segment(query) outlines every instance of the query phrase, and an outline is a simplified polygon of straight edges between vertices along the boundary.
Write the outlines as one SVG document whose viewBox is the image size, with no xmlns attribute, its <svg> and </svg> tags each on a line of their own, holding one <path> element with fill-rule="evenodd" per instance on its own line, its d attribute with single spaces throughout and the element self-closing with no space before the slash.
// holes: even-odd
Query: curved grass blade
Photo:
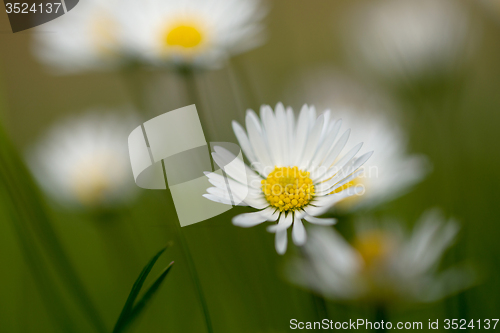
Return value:
<svg viewBox="0 0 500 333">
<path fill-rule="evenodd" d="M 174 262 L 170 263 L 137 303 L 134 307 L 134 303 L 147 277 L 158 259 L 161 255 L 168 247 L 168 246 L 159 251 L 146 265 L 135 282 L 114 328 L 113 333 L 123 332 L 128 325 L 141 313 L 147 303 L 158 289 L 170 270 Z"/>
</svg>

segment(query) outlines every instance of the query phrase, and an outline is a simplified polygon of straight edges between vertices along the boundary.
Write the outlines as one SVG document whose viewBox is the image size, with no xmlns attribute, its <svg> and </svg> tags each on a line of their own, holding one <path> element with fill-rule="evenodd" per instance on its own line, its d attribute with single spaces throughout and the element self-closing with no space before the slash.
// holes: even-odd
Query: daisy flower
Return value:
<svg viewBox="0 0 500 333">
<path fill-rule="evenodd" d="M 313 229 L 310 233 L 311 241 L 304 246 L 303 256 L 295 258 L 288 267 L 288 277 L 293 282 L 333 300 L 352 301 L 359 300 L 368 301 L 378 304 L 387 304 L 395 302 L 431 302 L 469 287 L 473 280 L 473 274 L 469 269 L 450 268 L 438 273 L 437 269 L 445 251 L 451 246 L 459 229 L 457 223 L 452 220 L 446 221 L 438 210 L 432 210 L 423 214 L 410 234 L 401 229 L 400 223 L 388 223 L 377 227 L 375 223 L 364 222 L 359 229 L 352 244 L 347 243 L 334 229 Z"/>
<path fill-rule="evenodd" d="M 370 113 L 357 110 L 344 109 L 343 111 L 336 113 L 347 127 L 352 125 L 356 126 L 351 133 L 351 139 L 355 142 L 361 141 L 365 143 L 363 150 L 373 150 L 378 152 L 363 167 L 363 172 L 349 184 L 343 186 L 362 185 L 365 191 L 362 195 L 346 199 L 337 206 L 338 210 L 349 211 L 361 209 L 369 209 L 394 199 L 408 192 L 410 188 L 421 181 L 430 170 L 430 163 L 425 156 L 417 154 L 408 154 L 406 147 L 408 139 L 406 134 L 395 120 L 382 113 Z"/>
<path fill-rule="evenodd" d="M 112 0 L 87 0 L 79 2 L 77 6 L 64 15 L 36 28 L 36 32 L 33 36 L 33 52 L 38 59 L 57 72 L 62 73 L 69 73 L 87 70 L 115 68 L 124 62 L 120 38 L 121 29 L 115 12 L 120 9 L 119 2 Z"/>
<path fill-rule="evenodd" d="M 28 152 L 28 162 L 33 173 L 44 191 L 58 202 L 64 205 L 74 207 L 100 208 L 112 206 L 127 202 L 134 198 L 136 193 L 136 187 L 131 177 L 131 169 L 128 153 L 127 138 L 130 132 L 136 125 L 135 117 L 130 114 L 125 116 L 123 111 L 118 112 L 95 109 L 83 115 L 66 119 L 54 125 L 43 138 L 38 141 Z"/>
<path fill-rule="evenodd" d="M 154 0 L 128 2 L 128 11 L 134 12 L 134 17 L 124 16 L 122 21 L 125 33 L 125 47 L 127 51 L 147 61 L 157 64 L 167 63 L 184 66 L 212 67 L 220 65 L 228 55 L 240 53 L 260 45 L 263 41 L 263 27 L 262 20 L 266 13 L 266 9 L 260 0 L 170 0 L 163 1 Z"/>
<path fill-rule="evenodd" d="M 350 33 L 347 37 L 363 61 L 382 76 L 404 79 L 444 73 L 453 69 L 464 57 L 467 52 L 467 37 L 470 27 L 469 17 L 458 1 L 450 0 L 382 0 L 384 1 L 369 2 L 353 11 L 346 30 Z"/>
<path fill-rule="evenodd" d="M 341 122 L 333 119 L 330 111 L 326 111 L 317 117 L 315 108 L 304 105 L 296 120 L 292 109 L 278 103 L 274 111 L 270 106 L 265 105 L 260 108 L 260 120 L 253 110 L 246 111 L 246 130 L 233 120 L 233 129 L 243 152 L 250 163 L 251 167 L 246 166 L 246 172 L 239 172 L 240 168 L 232 167 L 231 162 L 237 157 L 225 149 L 217 146 L 212 154 L 214 160 L 227 174 L 227 179 L 215 173 L 206 173 L 213 187 L 209 188 L 204 196 L 211 200 L 226 204 L 239 203 L 253 207 L 259 211 L 239 215 L 233 218 L 233 224 L 242 227 L 251 227 L 267 221 L 276 223 L 268 227 L 268 231 L 275 233 L 275 246 L 278 253 L 283 255 L 286 251 L 288 236 L 287 229 L 292 227 L 292 240 L 297 245 L 303 245 L 306 241 L 306 232 L 302 220 L 321 225 L 333 225 L 336 219 L 318 217 L 344 198 L 361 193 L 362 188 L 355 186 L 345 189 L 341 188 L 359 175 L 358 169 L 368 160 L 372 152 L 356 157 L 363 144 L 359 144 L 342 154 L 351 130 L 341 131 Z"/>
<path fill-rule="evenodd" d="M 430 170 L 430 163 L 425 156 L 418 154 L 409 154 L 407 150 L 408 137 L 406 132 L 401 128 L 397 114 L 392 111 L 393 107 L 390 102 L 379 93 L 359 84 L 350 78 L 324 68 L 319 71 L 309 71 L 298 79 L 294 87 L 290 89 L 289 96 L 297 95 L 308 100 L 313 100 L 318 107 L 330 106 L 336 116 L 341 119 L 345 126 L 353 129 L 350 137 L 353 142 L 364 142 L 363 151 L 376 151 L 375 155 L 363 166 L 364 172 L 344 187 L 358 185 L 363 186 L 365 190 L 363 194 L 344 200 L 334 207 L 336 211 L 348 212 L 360 209 L 370 209 L 403 195 L 413 186 L 422 180 Z"/>
<path fill-rule="evenodd" d="M 40 33 L 35 34 L 34 52 L 44 62 L 58 69 L 68 71 L 109 68 L 123 65 L 132 60 L 155 65 L 166 65 L 193 66 L 206 68 L 220 65 L 228 56 L 249 50 L 261 44 L 263 40 L 263 27 L 262 20 L 267 12 L 260 0 L 146 0 L 142 1 L 88 0 L 81 3 L 65 15 L 39 28 Z"/>
</svg>

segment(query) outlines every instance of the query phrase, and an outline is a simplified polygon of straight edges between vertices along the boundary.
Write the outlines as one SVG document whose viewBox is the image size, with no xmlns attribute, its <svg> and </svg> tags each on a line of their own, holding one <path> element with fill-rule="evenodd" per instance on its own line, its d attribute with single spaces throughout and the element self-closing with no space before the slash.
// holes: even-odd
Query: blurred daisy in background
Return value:
<svg viewBox="0 0 500 333">
<path fill-rule="evenodd" d="M 84 207 L 93 209 L 110 207 L 128 202 L 136 196 L 137 188 L 133 180 L 128 152 L 127 139 L 130 132 L 138 124 L 132 113 L 112 110 L 93 109 L 82 115 L 66 119 L 54 125 L 28 152 L 28 162 L 33 173 L 45 192 L 61 204 L 73 207 Z"/>
<path fill-rule="evenodd" d="M 264 40 L 263 32 L 264 28 L 262 21 L 268 11 L 261 0 L 168 0 L 164 1 L 154 0 L 145 1 L 129 1 L 126 6 L 129 15 L 123 10 L 121 19 L 124 30 L 125 50 L 146 61 L 156 64 L 170 64 L 184 66 L 207 67 L 220 66 L 229 55 L 244 52 L 261 44 Z M 130 17 L 131 12 L 134 16 Z"/>
<path fill-rule="evenodd" d="M 399 123 L 400 118 L 393 111 L 394 107 L 388 99 L 379 91 L 363 86 L 346 76 L 325 68 L 318 70 L 309 71 L 299 77 L 287 93 L 292 99 L 299 98 L 314 102 L 321 109 L 330 106 L 334 117 L 341 120 L 343 125 L 352 129 L 350 136 L 351 142 L 364 142 L 363 151 L 376 151 L 363 167 L 364 171 L 355 179 L 344 185 L 344 189 L 350 186 L 361 186 L 365 189 L 363 194 L 346 199 L 340 202 L 334 207 L 334 211 L 344 213 L 360 209 L 370 209 L 396 198 L 409 191 L 412 186 L 421 181 L 430 170 L 430 163 L 425 156 L 417 154 L 408 154 L 407 149 L 408 137 Z"/>
<path fill-rule="evenodd" d="M 211 200 L 226 204 L 241 202 L 260 211 L 242 214 L 233 218 L 233 224 L 243 227 L 251 227 L 267 221 L 279 222 L 268 227 L 268 231 L 276 233 L 275 246 L 278 253 L 282 254 L 286 252 L 288 238 L 287 229 L 293 226 L 292 239 L 296 245 L 303 245 L 306 241 L 306 233 L 302 220 L 321 225 L 333 225 L 336 219 L 316 217 L 325 213 L 334 205 L 347 197 L 359 194 L 362 189 L 356 186 L 343 189 L 344 184 L 348 183 L 359 175 L 358 169 L 368 160 L 372 152 L 356 157 L 363 144 L 360 143 L 341 155 L 349 137 L 350 130 L 341 132 L 341 122 L 333 119 L 329 110 L 318 116 L 314 107 L 303 106 L 297 120 L 292 110 L 279 103 L 274 110 L 268 105 L 261 106 L 260 118 L 251 110 L 247 111 L 246 120 L 246 130 L 233 120 L 233 129 L 243 152 L 252 166 L 246 168 L 246 174 L 226 166 L 236 157 L 224 148 L 217 147 L 212 155 L 214 160 L 221 168 L 225 166 L 231 191 L 227 190 L 225 177 L 212 173 L 206 173 L 213 187 L 209 188 L 204 196 Z"/>
<path fill-rule="evenodd" d="M 115 68 L 124 62 L 124 56 L 121 43 L 121 29 L 115 13 L 123 7 L 122 2 L 111 0 L 87 0 L 79 2 L 77 6 L 66 14 L 56 19 L 38 27 L 33 35 L 33 52 L 41 62 L 45 63 L 53 70 L 60 73 L 68 73 L 94 69 L 102 69 Z"/>
<path fill-rule="evenodd" d="M 355 52 L 353 56 L 356 61 L 360 60 L 383 77 L 402 79 L 411 79 L 445 73 L 455 69 L 465 59 L 469 49 L 468 36 L 470 32 L 470 20 L 460 1 L 454 0 L 384 0 L 367 2 L 354 8 L 350 14 L 343 30 L 347 32 L 346 39 Z"/>
<path fill-rule="evenodd" d="M 89 0 L 81 3 L 62 17 L 38 28 L 39 33 L 35 34 L 34 52 L 44 62 L 57 69 L 64 71 L 73 71 L 114 67 L 132 60 L 158 65 L 172 64 L 205 67 L 211 67 L 221 65 L 226 57 L 254 48 L 263 42 L 263 28 L 262 20 L 267 12 L 261 0 L 149 0 L 141 1 Z"/>
<path fill-rule="evenodd" d="M 376 227 L 374 222 L 366 222 L 358 224 L 359 229 L 352 244 L 347 243 L 334 229 L 313 229 L 310 233 L 310 241 L 304 246 L 302 256 L 294 259 L 288 267 L 288 277 L 293 282 L 333 300 L 348 301 L 369 301 L 378 305 L 399 302 L 431 302 L 460 291 L 472 285 L 474 275 L 469 268 L 451 268 L 438 272 L 438 267 L 444 253 L 452 244 L 460 227 L 452 220 L 446 221 L 438 210 L 432 210 L 423 214 L 411 233 L 407 234 L 401 227 L 400 223 L 386 223 Z"/>
</svg>

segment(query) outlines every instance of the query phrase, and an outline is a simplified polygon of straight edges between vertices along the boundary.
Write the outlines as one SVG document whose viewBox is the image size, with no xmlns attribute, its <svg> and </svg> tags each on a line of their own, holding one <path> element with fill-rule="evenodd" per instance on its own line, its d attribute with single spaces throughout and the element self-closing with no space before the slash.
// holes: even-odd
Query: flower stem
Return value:
<svg viewBox="0 0 500 333">
<path fill-rule="evenodd" d="M 205 298 L 201 284 L 196 267 L 187 241 L 181 229 L 180 224 L 176 223 L 177 234 L 183 252 L 196 289 L 203 312 L 207 330 L 208 333 L 213 333 L 211 318 L 209 312 L 207 303 Z"/>
<path fill-rule="evenodd" d="M 207 142 L 209 142 L 213 139 L 216 132 L 216 124 L 213 117 L 207 112 L 208 106 L 207 108 L 206 98 L 204 101 L 196 80 L 196 74 L 192 68 L 188 67 L 184 67 L 178 70 L 184 82 L 187 104 L 185 105 L 195 104 L 197 109 Z"/>
<path fill-rule="evenodd" d="M 381 323 L 380 324 L 380 328 L 378 329 L 373 328 L 375 332 L 385 332 L 387 331 L 386 327 L 388 319 L 387 311 L 387 307 L 383 304 L 379 304 L 375 306 L 375 322 Z"/>
</svg>

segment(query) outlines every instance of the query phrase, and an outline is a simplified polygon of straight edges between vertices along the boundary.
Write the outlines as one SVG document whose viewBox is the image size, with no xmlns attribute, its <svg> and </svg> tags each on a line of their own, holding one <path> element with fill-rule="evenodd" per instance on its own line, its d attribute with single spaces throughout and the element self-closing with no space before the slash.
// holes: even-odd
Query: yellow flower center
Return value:
<svg viewBox="0 0 500 333">
<path fill-rule="evenodd" d="M 345 190 L 354 190 L 358 187 L 362 187 L 362 192 L 356 195 L 349 196 L 343 199 L 337 204 L 337 208 L 341 209 L 349 209 L 358 202 L 360 196 L 364 194 L 366 190 L 366 186 L 361 177 L 358 176 L 354 179 L 340 187 L 329 193 L 329 194 L 333 194 L 341 192 Z"/>
<path fill-rule="evenodd" d="M 341 192 L 350 188 L 354 188 L 359 185 L 363 185 L 362 184 L 358 176 L 357 178 L 354 179 L 340 187 L 336 189 L 330 193 L 328 194 L 333 194 Z"/>
<path fill-rule="evenodd" d="M 192 25 L 188 24 L 180 24 L 168 30 L 166 34 L 165 40 L 166 46 L 178 46 L 182 47 L 186 49 L 190 49 L 199 46 L 203 40 L 203 36 L 199 29 Z"/>
<path fill-rule="evenodd" d="M 71 182 L 71 189 L 75 198 L 83 205 L 91 207 L 103 204 L 114 188 L 119 185 L 120 180 L 126 179 L 126 170 L 117 158 L 108 153 L 94 153 L 84 159 L 79 161 L 78 165 L 74 167 Z M 108 172 L 110 168 L 114 171 L 112 173 Z"/>
<path fill-rule="evenodd" d="M 359 236 L 354 242 L 354 247 L 359 253 L 367 266 L 385 261 L 392 251 L 394 247 L 394 243 L 392 238 L 384 232 L 377 230 L 367 232 Z"/>
<path fill-rule="evenodd" d="M 90 27 L 90 35 L 96 49 L 102 56 L 111 56 L 115 55 L 115 50 L 117 46 L 117 28 L 116 23 L 107 16 L 103 14 L 98 14 L 92 21 Z"/>
<path fill-rule="evenodd" d="M 300 170 L 296 167 L 277 167 L 269 174 L 265 180 L 262 180 L 262 189 L 266 199 L 270 205 L 277 208 L 281 211 L 293 211 L 309 204 L 313 198 L 315 193 L 315 189 L 312 181 L 309 176 L 311 173 Z"/>
<path fill-rule="evenodd" d="M 74 188 L 73 188 L 75 196 L 84 206 L 94 206 L 100 204 L 105 198 L 106 194 L 111 186 L 109 177 L 106 176 L 105 171 L 100 168 L 96 167 L 94 168 L 90 168 L 76 173 L 73 183 Z"/>
</svg>

